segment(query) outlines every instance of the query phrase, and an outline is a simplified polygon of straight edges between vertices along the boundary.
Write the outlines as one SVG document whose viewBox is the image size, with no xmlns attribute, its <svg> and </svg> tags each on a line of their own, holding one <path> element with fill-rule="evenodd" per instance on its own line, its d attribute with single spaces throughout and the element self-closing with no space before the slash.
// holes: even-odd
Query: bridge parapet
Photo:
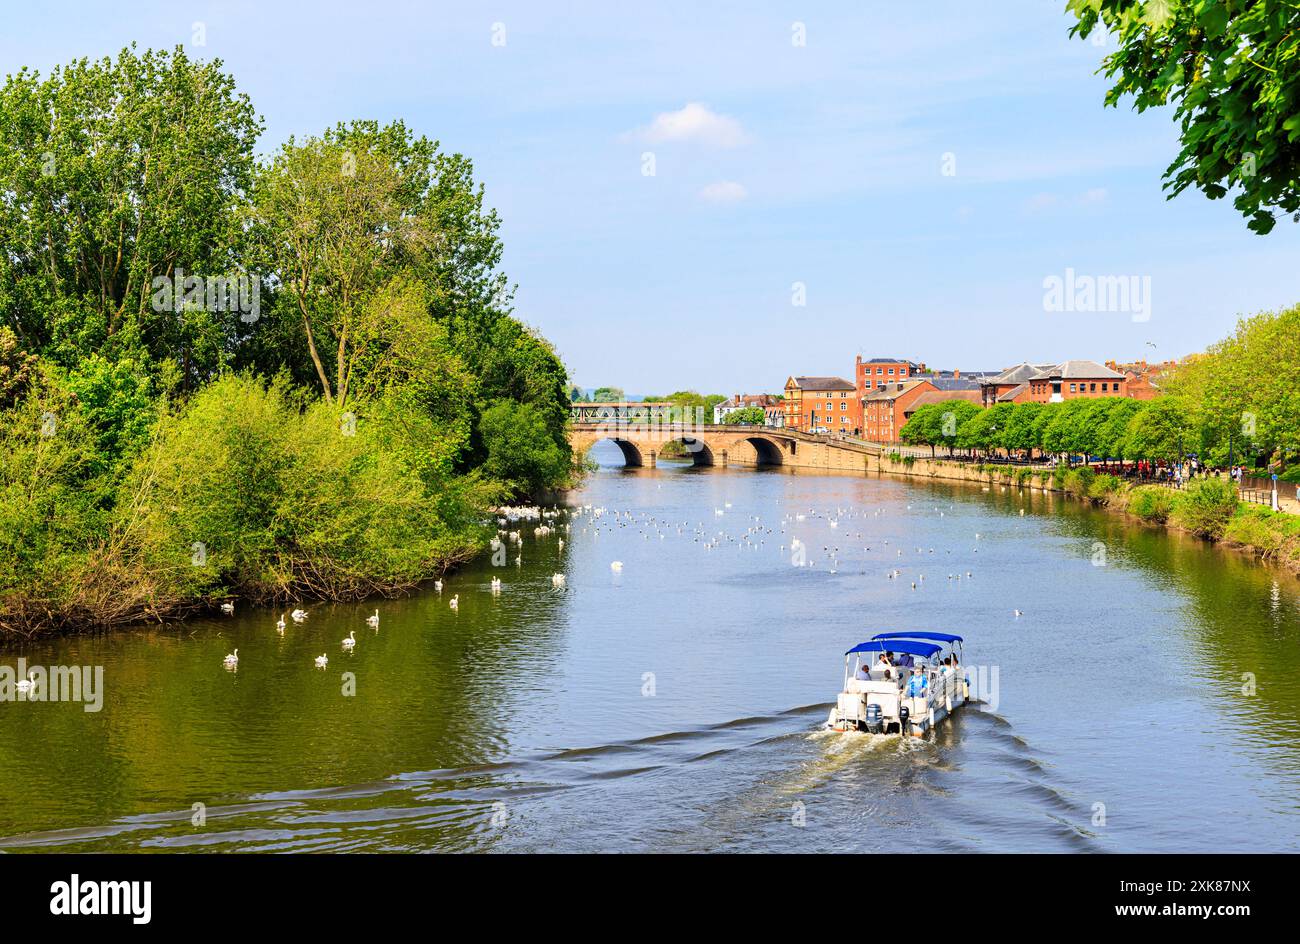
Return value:
<svg viewBox="0 0 1300 944">
<path fill-rule="evenodd" d="M 576 452 L 584 452 L 599 440 L 611 440 L 620 447 L 629 466 L 655 465 L 664 445 L 680 441 L 696 465 L 788 466 L 796 468 L 861 471 L 868 468 L 872 457 L 879 458 L 880 448 L 859 442 L 850 442 L 790 429 L 756 426 L 667 422 L 634 422 L 615 419 L 602 422 L 575 422 L 570 425 L 570 442 Z"/>
</svg>

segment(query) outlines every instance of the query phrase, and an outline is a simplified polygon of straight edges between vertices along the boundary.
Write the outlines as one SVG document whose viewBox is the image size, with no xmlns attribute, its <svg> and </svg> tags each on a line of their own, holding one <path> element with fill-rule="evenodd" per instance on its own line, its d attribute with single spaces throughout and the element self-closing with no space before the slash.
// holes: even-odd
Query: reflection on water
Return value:
<svg viewBox="0 0 1300 944">
<path fill-rule="evenodd" d="M 51 641 L 5 652 L 4 662 L 105 666 L 104 710 L 92 715 L 75 704 L 0 703 L 0 846 L 7 849 L 141 850 L 863 851 L 897 847 L 897 825 L 918 825 L 934 851 L 1295 850 L 1300 847 L 1300 604 L 1293 579 L 1240 557 L 1042 494 L 884 479 L 665 467 L 634 472 L 605 467 L 574 497 L 557 533 L 540 538 L 522 521 L 522 563 L 494 569 L 486 560 L 448 578 L 443 592 L 375 604 L 311 607 L 307 621 L 276 633 L 277 612 L 257 612 L 106 636 Z M 928 741 L 819 731 L 841 679 L 843 650 L 879 630 L 933 628 L 965 634 L 967 665 L 998 667 L 997 703 L 963 710 Z M 808 566 L 791 566 L 793 537 L 805 543 Z M 222 670 L 223 655 L 239 647 L 238 671 Z M 350 655 L 339 644 L 354 629 L 359 643 Z M 377 631 L 364 623 L 377 604 L 382 618 Z"/>
</svg>

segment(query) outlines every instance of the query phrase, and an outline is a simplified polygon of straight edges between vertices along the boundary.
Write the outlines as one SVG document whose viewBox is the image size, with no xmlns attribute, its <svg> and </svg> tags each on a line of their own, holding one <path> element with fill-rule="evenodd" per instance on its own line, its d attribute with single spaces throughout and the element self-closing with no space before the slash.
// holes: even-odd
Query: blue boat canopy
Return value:
<svg viewBox="0 0 1300 944">
<path fill-rule="evenodd" d="M 889 640 L 877 639 L 861 643 L 846 652 L 846 656 L 856 652 L 896 652 L 925 657 L 931 656 L 940 651 L 942 647 L 931 643 L 907 639 Z"/>
<path fill-rule="evenodd" d="M 876 634 L 872 640 L 904 638 L 934 640 L 948 643 L 964 641 L 962 636 L 953 634 L 924 631 L 914 632 L 893 632 Z"/>
</svg>

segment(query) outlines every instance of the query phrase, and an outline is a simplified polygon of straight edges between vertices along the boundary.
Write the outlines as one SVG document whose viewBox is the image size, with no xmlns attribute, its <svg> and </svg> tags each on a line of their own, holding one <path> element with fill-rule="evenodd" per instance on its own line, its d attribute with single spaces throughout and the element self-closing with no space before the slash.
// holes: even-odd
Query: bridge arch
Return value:
<svg viewBox="0 0 1300 944">
<path fill-rule="evenodd" d="M 592 439 L 584 444 L 584 451 L 589 451 L 591 447 L 600 442 L 611 442 L 618 447 L 623 457 L 625 466 L 629 468 L 642 467 L 645 463 L 645 457 L 639 445 L 631 440 L 619 438 L 615 436 L 600 436 Z"/>
<path fill-rule="evenodd" d="M 750 436 L 743 441 L 750 445 L 755 451 L 757 465 L 783 465 L 783 459 L 781 447 L 774 440 L 761 436 Z"/>
<path fill-rule="evenodd" d="M 689 436 L 684 436 L 674 439 L 667 440 L 659 445 L 656 454 L 661 454 L 664 447 L 670 444 L 680 444 L 685 447 L 685 455 L 667 456 L 663 458 L 690 458 L 694 467 L 706 467 L 715 465 L 715 457 L 713 448 L 706 439 Z"/>
</svg>

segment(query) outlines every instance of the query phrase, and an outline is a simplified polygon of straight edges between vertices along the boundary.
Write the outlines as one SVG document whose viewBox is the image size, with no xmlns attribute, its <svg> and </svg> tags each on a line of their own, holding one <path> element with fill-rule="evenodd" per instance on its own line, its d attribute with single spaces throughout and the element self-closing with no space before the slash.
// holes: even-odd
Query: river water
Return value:
<svg viewBox="0 0 1300 944">
<path fill-rule="evenodd" d="M 411 599 L 311 608 L 307 621 L 276 632 L 277 613 L 260 611 L 107 635 L 48 641 L 0 652 L 2 664 L 104 666 L 102 711 L 74 703 L 0 701 L 0 850 L 303 851 L 1018 851 L 1022 852 L 1300 850 L 1300 599 L 1294 579 L 1236 555 L 1040 493 L 893 479 L 662 466 L 624 471 L 614 446 L 599 445 L 603 465 L 541 538 L 526 520 L 503 568 L 484 559 Z M 967 667 L 987 672 L 985 704 L 964 708 L 929 740 L 820 731 L 842 679 L 844 650 L 881 630 L 937 629 L 964 634 Z M 805 566 L 793 566 L 793 537 L 807 546 Z M 350 655 L 339 642 L 355 629 L 358 642 Z M 238 647 L 237 671 L 221 664 Z M 378 631 L 364 620 L 378 606 Z"/>
</svg>

